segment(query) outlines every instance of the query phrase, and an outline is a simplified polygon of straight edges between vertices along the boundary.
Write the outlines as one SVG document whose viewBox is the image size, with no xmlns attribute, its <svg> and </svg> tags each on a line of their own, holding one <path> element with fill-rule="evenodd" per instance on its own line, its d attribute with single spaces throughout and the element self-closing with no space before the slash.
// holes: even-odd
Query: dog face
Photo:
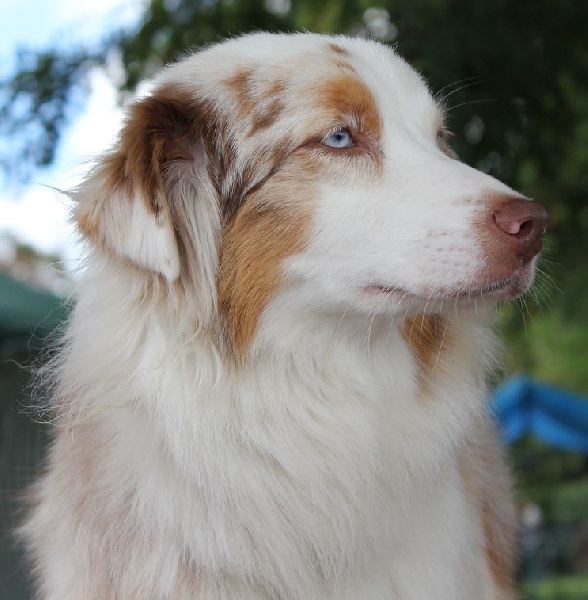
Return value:
<svg viewBox="0 0 588 600">
<path fill-rule="evenodd" d="M 522 293 L 529 287 L 547 220 L 545 211 L 494 179 L 459 162 L 448 148 L 443 112 L 420 77 L 390 49 L 370 41 L 305 34 L 289 35 L 256 34 L 215 46 L 166 69 L 154 83 L 152 92 L 131 107 L 117 147 L 104 159 L 78 195 L 76 218 L 83 233 L 106 253 L 145 275 L 163 279 L 192 301 L 195 319 L 203 326 L 221 316 L 238 350 L 249 348 L 268 309 L 276 301 L 303 306 L 306 313 L 384 313 L 437 311 L 448 305 L 507 299 Z"/>
</svg>

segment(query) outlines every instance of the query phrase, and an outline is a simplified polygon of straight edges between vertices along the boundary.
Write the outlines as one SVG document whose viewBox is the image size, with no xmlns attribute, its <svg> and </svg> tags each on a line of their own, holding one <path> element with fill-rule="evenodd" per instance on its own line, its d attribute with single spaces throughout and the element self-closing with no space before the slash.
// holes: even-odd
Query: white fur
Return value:
<svg viewBox="0 0 588 600">
<path fill-rule="evenodd" d="M 332 76 L 333 67 L 319 59 L 330 41 L 348 50 L 350 63 L 374 96 L 383 123 L 382 166 L 377 177 L 366 178 L 360 167 L 333 170 L 312 180 L 317 197 L 300 199 L 304 207 L 310 202 L 311 226 L 305 248 L 282 261 L 283 285 L 265 306 L 244 362 L 234 361 L 216 298 L 215 282 L 222 228 L 214 188 L 205 177 L 178 170 L 170 196 L 180 208 L 197 250 L 182 268 L 170 222 L 158 223 L 135 197 L 125 209 L 122 196 L 109 199 L 121 219 L 99 220 L 104 233 L 90 253 L 87 270 L 76 292 L 77 303 L 55 371 L 58 433 L 49 458 L 49 469 L 36 487 L 36 505 L 23 530 L 34 560 L 41 598 L 48 600 L 115 599 L 502 600 L 513 597 L 512 589 L 499 589 L 488 565 L 482 516 L 458 462 L 462 455 L 474 461 L 489 428 L 484 377 L 492 365 L 491 302 L 453 297 L 484 276 L 488 263 L 474 226 L 489 194 L 514 194 L 506 186 L 444 155 L 435 143 L 435 127 L 441 113 L 420 77 L 388 49 L 366 41 L 308 35 L 278 37 L 261 34 L 218 45 L 165 70 L 153 87 L 178 83 L 198 100 L 212 100 L 228 115 L 237 109 L 221 83 L 240 69 L 256 67 L 260 81 L 271 81 L 278 67 L 293 89 L 284 119 L 246 140 L 246 123 L 230 122 L 237 139 L 233 177 L 255 156 L 255 183 L 268 176 L 265 145 L 280 139 L 304 140 L 314 123 L 310 97 L 296 93 Z M 418 385 L 418 363 L 401 331 L 407 315 L 441 311 L 450 335 L 433 368 L 431 390 Z M 78 211 L 86 214 L 98 193 L 91 182 L 80 194 Z M 506 481 L 490 480 L 488 489 L 509 495 Z M 367 293 L 373 285 L 400 289 L 398 293 Z M 508 498 L 502 506 L 507 523 L 513 516 Z"/>
</svg>

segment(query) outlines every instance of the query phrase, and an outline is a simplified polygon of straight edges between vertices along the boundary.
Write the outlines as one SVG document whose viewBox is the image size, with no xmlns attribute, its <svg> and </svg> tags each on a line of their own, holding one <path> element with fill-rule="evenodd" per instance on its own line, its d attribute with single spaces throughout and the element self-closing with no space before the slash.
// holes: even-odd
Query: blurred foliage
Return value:
<svg viewBox="0 0 588 600">
<path fill-rule="evenodd" d="M 114 32 L 99 47 L 20 52 L 16 72 L 0 83 L 0 136 L 10 140 L 0 162 L 10 179 L 27 178 L 36 167 L 50 164 L 71 112 L 72 100 L 82 98 L 88 70 L 121 60 L 124 75 L 117 81 L 123 97 L 161 66 L 189 51 L 231 35 L 257 30 L 342 32 L 378 38 L 391 43 L 429 80 L 431 87 L 448 107 L 449 123 L 456 133 L 454 146 L 464 161 L 494 175 L 548 207 L 551 214 L 549 246 L 537 289 L 524 303 L 507 307 L 504 312 L 504 330 L 512 348 L 511 367 L 588 394 L 588 111 L 588 3 L 571 0 L 493 0 L 384 0 L 374 5 L 375 0 L 199 0 L 149 0 L 137 29 Z"/>
<path fill-rule="evenodd" d="M 523 587 L 522 594 L 523 592 L 522 600 L 586 600 L 588 597 L 588 575 L 580 575 L 572 575 L 546 578 L 539 582 L 528 582 Z"/>
<path fill-rule="evenodd" d="M 569 293 L 573 294 L 573 283 L 568 282 L 571 277 L 562 272 L 559 277 L 566 292 L 554 290 L 552 298 L 542 300 L 539 306 L 529 306 L 531 302 L 507 305 L 503 309 L 503 324 L 501 332 L 507 340 L 504 361 L 510 373 L 527 373 L 565 388 L 585 394 L 588 394 L 588 323 L 584 302 L 588 302 L 588 281 L 584 290 L 578 289 L 574 298 L 569 300 L 565 297 Z M 578 304 L 570 310 L 566 306 L 567 302 L 573 305 L 574 301 Z M 588 277 L 588 271 L 584 268 L 584 272 Z M 541 286 L 541 280 L 537 285 Z"/>
<path fill-rule="evenodd" d="M 586 518 L 586 500 L 588 496 L 588 456 L 579 453 L 559 450 L 548 447 L 532 437 L 526 437 L 515 443 L 510 449 L 509 456 L 517 484 L 518 495 L 521 500 L 532 501 L 541 507 L 543 525 L 570 523 L 578 523 Z"/>
<path fill-rule="evenodd" d="M 86 73 L 93 67 L 102 63 L 100 55 L 94 55 L 83 49 L 61 54 L 50 50 L 40 52 L 21 50 L 17 53 L 15 74 L 10 79 L 0 82 L 0 135 L 11 139 L 0 159 L 0 165 L 12 178 L 25 179 L 31 175 L 31 168 L 50 165 L 54 160 L 57 146 L 68 120 L 73 94 L 77 89 L 84 86 Z"/>
</svg>

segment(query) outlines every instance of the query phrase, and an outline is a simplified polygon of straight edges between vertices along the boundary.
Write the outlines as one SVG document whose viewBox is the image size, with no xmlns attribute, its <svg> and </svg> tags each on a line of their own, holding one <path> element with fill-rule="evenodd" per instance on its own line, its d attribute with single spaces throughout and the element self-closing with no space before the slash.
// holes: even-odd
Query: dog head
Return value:
<svg viewBox="0 0 588 600">
<path fill-rule="evenodd" d="M 157 278 L 196 300 L 194 318 L 203 326 L 221 317 L 236 347 L 242 351 L 251 345 L 264 315 L 277 303 L 298 307 L 306 314 L 380 313 L 395 314 L 398 310 L 431 311 L 484 299 L 494 301 L 514 297 L 529 288 L 547 219 L 545 210 L 494 179 L 459 162 L 448 147 L 443 109 L 430 93 L 422 78 L 388 47 L 364 40 L 306 34 L 287 35 L 255 34 L 209 48 L 167 68 L 154 82 L 151 93 L 130 106 L 117 146 L 100 163 L 78 195 L 75 217 L 83 234 L 109 256 L 144 276 Z"/>
</svg>

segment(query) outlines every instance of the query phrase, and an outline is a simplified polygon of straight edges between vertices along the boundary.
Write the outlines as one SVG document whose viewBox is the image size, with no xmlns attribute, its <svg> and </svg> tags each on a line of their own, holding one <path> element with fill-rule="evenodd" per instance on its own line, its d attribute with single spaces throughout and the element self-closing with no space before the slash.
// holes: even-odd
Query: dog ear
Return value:
<svg viewBox="0 0 588 600">
<path fill-rule="evenodd" d="M 177 181 L 182 171 L 193 178 L 196 172 L 205 168 L 205 154 L 197 121 L 191 113 L 191 100 L 185 92 L 166 88 L 138 101 L 130 108 L 117 145 L 113 151 L 103 159 L 76 195 L 77 204 L 74 215 L 80 229 L 85 236 L 108 253 L 127 260 L 144 269 L 159 273 L 171 282 L 179 278 L 181 266 L 179 242 L 173 217 L 171 180 Z"/>
</svg>

